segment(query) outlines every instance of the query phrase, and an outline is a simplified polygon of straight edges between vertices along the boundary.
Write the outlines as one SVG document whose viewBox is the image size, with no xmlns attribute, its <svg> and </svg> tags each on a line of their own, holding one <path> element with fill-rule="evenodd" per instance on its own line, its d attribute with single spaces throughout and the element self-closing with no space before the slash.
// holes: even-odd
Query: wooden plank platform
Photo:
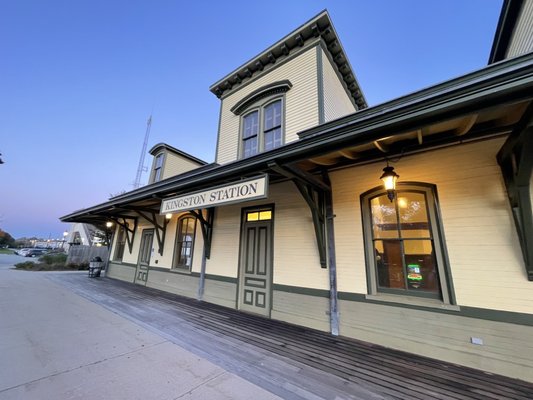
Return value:
<svg viewBox="0 0 533 400">
<path fill-rule="evenodd" d="M 333 337 L 327 333 L 243 313 L 234 310 L 145 287 L 112 279 L 88 279 L 86 274 L 78 273 L 48 274 L 49 278 L 88 299 L 149 329 L 156 331 L 169 340 L 286 399 L 506 399 L 533 400 L 533 384 L 419 356 L 343 337 Z"/>
</svg>

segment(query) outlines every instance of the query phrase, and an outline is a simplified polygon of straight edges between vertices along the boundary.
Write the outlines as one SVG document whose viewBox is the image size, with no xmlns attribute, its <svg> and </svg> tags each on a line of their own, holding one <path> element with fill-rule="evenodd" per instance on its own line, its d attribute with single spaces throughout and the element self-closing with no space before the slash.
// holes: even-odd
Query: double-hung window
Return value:
<svg viewBox="0 0 533 400">
<path fill-rule="evenodd" d="M 154 163 L 153 180 L 154 183 L 160 181 L 162 177 L 162 171 L 164 154 L 162 153 L 161 153 L 156 156 Z"/>
<path fill-rule="evenodd" d="M 196 227 L 196 218 L 190 215 L 186 215 L 178 220 L 175 251 L 173 264 L 173 268 L 191 269 L 192 264 L 192 259 Z"/>
<path fill-rule="evenodd" d="M 393 201 L 391 203 L 384 188 L 376 188 L 362 195 L 361 200 L 365 233 L 368 281 L 370 294 L 382 293 L 439 299 L 445 303 L 451 304 L 451 291 L 446 264 L 442 230 L 440 224 L 435 192 L 435 187 L 431 185 L 409 183 L 411 184 L 399 184 Z"/>
<path fill-rule="evenodd" d="M 242 116 L 242 157 L 246 158 L 264 151 L 268 151 L 283 145 L 283 122 L 282 99 L 276 99 L 276 100 L 261 104 Z"/>
</svg>

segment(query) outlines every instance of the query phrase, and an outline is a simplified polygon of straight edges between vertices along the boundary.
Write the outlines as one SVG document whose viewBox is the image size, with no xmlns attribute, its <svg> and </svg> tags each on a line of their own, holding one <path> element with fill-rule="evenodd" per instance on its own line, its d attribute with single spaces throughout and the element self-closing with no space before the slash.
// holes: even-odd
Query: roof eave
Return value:
<svg viewBox="0 0 533 400">
<path fill-rule="evenodd" d="M 78 216 L 105 210 L 117 205 L 147 199 L 157 195 L 163 195 L 187 190 L 227 178 L 268 169 L 268 164 L 273 161 L 280 163 L 294 162 L 323 153 L 350 143 L 362 143 L 378 139 L 390 132 L 421 126 L 462 113 L 466 113 L 500 104 L 531 98 L 533 91 L 533 54 L 528 54 L 487 67 L 483 69 L 383 104 L 316 127 L 300 133 L 302 139 L 273 150 L 211 169 L 204 169 L 181 176 L 174 177 L 136 190 L 105 203 L 61 217 L 63 222 L 69 222 Z"/>
</svg>

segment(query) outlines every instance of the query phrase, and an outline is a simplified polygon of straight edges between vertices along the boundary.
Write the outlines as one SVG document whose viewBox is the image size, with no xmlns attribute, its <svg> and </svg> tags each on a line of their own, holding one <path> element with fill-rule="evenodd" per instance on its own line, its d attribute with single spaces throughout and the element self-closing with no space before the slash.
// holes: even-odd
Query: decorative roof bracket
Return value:
<svg viewBox="0 0 533 400">
<path fill-rule="evenodd" d="M 533 166 L 533 126 L 528 127 L 533 121 L 533 103 L 531 103 L 521 119 L 496 156 L 501 169 L 514 219 L 524 259 L 526 272 L 529 281 L 533 281 L 533 211 L 531 195 L 531 185 Z"/>
</svg>

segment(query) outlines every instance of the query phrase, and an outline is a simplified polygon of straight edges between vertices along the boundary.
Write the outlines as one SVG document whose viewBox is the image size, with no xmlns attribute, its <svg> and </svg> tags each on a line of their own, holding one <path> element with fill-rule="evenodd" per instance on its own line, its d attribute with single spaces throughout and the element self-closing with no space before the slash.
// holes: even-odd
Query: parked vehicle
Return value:
<svg viewBox="0 0 533 400">
<path fill-rule="evenodd" d="M 16 250 L 16 254 L 21 256 L 25 256 L 26 253 L 30 250 L 32 249 L 29 248 L 21 248 L 23 249 L 18 249 Z"/>
<path fill-rule="evenodd" d="M 30 249 L 25 253 L 25 257 L 38 257 L 42 255 L 46 254 L 49 252 L 45 249 Z"/>
</svg>

